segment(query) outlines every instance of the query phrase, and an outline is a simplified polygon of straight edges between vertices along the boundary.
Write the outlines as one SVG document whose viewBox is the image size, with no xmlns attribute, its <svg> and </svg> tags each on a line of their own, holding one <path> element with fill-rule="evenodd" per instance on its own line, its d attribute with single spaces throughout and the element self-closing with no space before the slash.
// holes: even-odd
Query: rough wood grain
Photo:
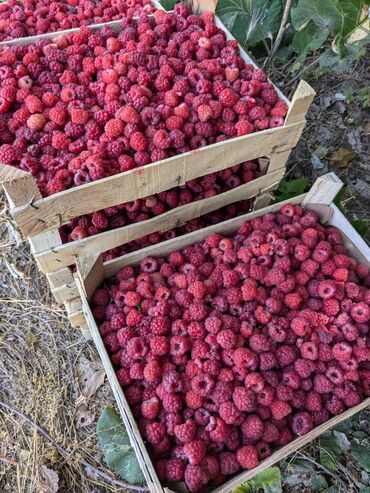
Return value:
<svg viewBox="0 0 370 493">
<path fill-rule="evenodd" d="M 310 204 L 321 203 L 319 204 L 329 205 L 332 203 L 336 196 L 343 186 L 343 182 L 333 173 L 328 173 L 318 178 L 317 179 L 306 196 L 303 202 L 302 206 L 308 206 L 308 208 Z"/>
<path fill-rule="evenodd" d="M 98 234 L 81 240 L 68 243 L 45 251 L 35 255 L 38 265 L 43 272 L 49 272 L 60 267 L 74 264 L 77 257 L 87 256 L 92 253 L 101 253 L 157 231 L 165 231 L 172 228 L 181 226 L 189 220 L 203 215 L 232 203 L 253 197 L 262 191 L 271 190 L 277 187 L 284 173 L 284 169 L 280 168 L 259 178 L 216 196 L 190 203 L 173 209 L 151 219 Z"/>
<path fill-rule="evenodd" d="M 33 204 L 39 209 L 28 206 L 18 207 L 12 210 L 12 214 L 22 232 L 26 235 L 31 236 L 66 223 L 72 218 L 108 207 L 140 198 L 146 197 L 184 183 L 197 177 L 224 169 L 249 159 L 253 159 L 269 154 L 273 151 L 280 152 L 294 148 L 305 124 L 300 122 L 292 125 L 284 126 L 232 139 L 209 146 L 123 173 L 64 191 L 37 201 Z"/>
<path fill-rule="evenodd" d="M 77 258 L 76 263 L 77 270 L 76 273 L 82 286 L 85 291 L 85 295 L 88 300 L 90 299 L 92 295 L 104 279 L 103 261 L 101 254 L 90 254 L 89 256 Z"/>
<path fill-rule="evenodd" d="M 56 288 L 52 288 L 52 293 L 54 297 L 58 303 L 62 303 L 66 301 L 72 300 L 78 296 L 78 290 L 75 281 L 73 280 L 72 282 L 61 286 Z"/>
<path fill-rule="evenodd" d="M 316 94 L 312 87 L 303 80 L 301 80 L 293 96 L 290 107 L 288 113 L 286 117 L 285 124 L 291 124 L 302 120 L 305 116 Z"/>
</svg>

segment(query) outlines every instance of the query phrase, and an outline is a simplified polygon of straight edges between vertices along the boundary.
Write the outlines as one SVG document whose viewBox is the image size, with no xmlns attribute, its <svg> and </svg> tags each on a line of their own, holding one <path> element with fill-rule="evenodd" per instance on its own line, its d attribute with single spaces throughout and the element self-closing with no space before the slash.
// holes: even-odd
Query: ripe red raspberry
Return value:
<svg viewBox="0 0 370 493">
<path fill-rule="evenodd" d="M 279 437 L 279 431 L 277 427 L 272 423 L 265 421 L 264 426 L 262 438 L 263 442 L 272 443 L 277 441 Z"/>
<path fill-rule="evenodd" d="M 205 468 L 200 465 L 191 463 L 186 466 L 184 477 L 185 479 L 185 483 L 188 489 L 192 492 L 198 491 L 199 489 L 209 481 L 209 478 Z M 181 5 L 180 3 L 176 5 Z"/>
<path fill-rule="evenodd" d="M 256 394 L 252 390 L 248 390 L 244 387 L 235 387 L 233 394 L 233 400 L 236 406 L 240 411 L 253 412 L 256 407 Z"/>
<path fill-rule="evenodd" d="M 237 460 L 243 469 L 252 469 L 258 466 L 259 462 L 258 457 L 257 450 L 254 446 L 250 445 L 247 445 L 237 450 L 236 455 Z"/>
<path fill-rule="evenodd" d="M 128 341 L 126 350 L 127 350 L 128 355 L 134 359 L 141 359 L 145 357 L 148 352 L 148 346 L 145 341 L 142 337 L 134 337 Z"/>
<path fill-rule="evenodd" d="M 235 128 L 237 132 L 237 136 L 241 136 L 249 134 L 253 132 L 254 131 L 254 127 L 249 121 L 245 120 L 240 120 L 235 124 Z"/>
<path fill-rule="evenodd" d="M 271 411 L 273 416 L 276 420 L 280 420 L 289 415 L 292 411 L 291 407 L 288 403 L 284 401 L 274 400 L 271 405 Z"/>
<path fill-rule="evenodd" d="M 256 415 L 250 414 L 245 420 L 242 425 L 242 432 L 244 436 L 254 442 L 260 440 L 263 434 L 264 426 L 262 420 Z"/>
<path fill-rule="evenodd" d="M 165 336 L 155 336 L 150 339 L 150 348 L 153 354 L 161 356 L 168 354 L 170 346 L 168 340 Z"/>
<path fill-rule="evenodd" d="M 97 290 L 96 290 L 91 299 L 91 302 L 96 305 L 103 306 L 107 306 L 109 303 L 111 299 L 109 292 L 105 289 L 99 289 Z"/>
<path fill-rule="evenodd" d="M 194 440 L 185 444 L 183 450 L 186 458 L 190 464 L 196 465 L 201 463 L 204 458 L 206 454 L 206 443 L 202 440 Z"/>
<path fill-rule="evenodd" d="M 291 425 L 292 431 L 296 434 L 301 436 L 307 433 L 311 430 L 313 426 L 313 422 L 312 418 L 310 414 L 304 411 L 300 412 L 299 412 L 292 416 L 291 421 Z"/>
<path fill-rule="evenodd" d="M 182 481 L 184 480 L 184 476 L 186 465 L 185 461 L 179 458 L 170 458 L 166 463 L 165 467 L 166 475 L 166 479 L 170 481 Z"/>
<path fill-rule="evenodd" d="M 217 338 L 217 343 L 224 349 L 230 349 L 234 347 L 236 343 L 237 339 L 236 335 L 234 331 L 230 329 L 224 329 L 217 333 L 216 340 Z"/>
<path fill-rule="evenodd" d="M 162 369 L 159 363 L 158 362 L 154 360 L 155 361 L 149 361 L 144 368 L 143 373 L 143 377 L 146 381 L 151 382 L 157 382 L 160 378 L 162 374 Z"/>
<path fill-rule="evenodd" d="M 219 457 L 220 461 L 220 470 L 222 474 L 227 476 L 235 474 L 240 468 L 240 466 L 238 462 L 235 454 L 231 452 L 222 452 Z"/>
<path fill-rule="evenodd" d="M 364 302 L 360 302 L 353 305 L 350 312 L 351 316 L 355 322 L 359 324 L 363 324 L 367 323 L 370 319 L 370 309 L 369 305 Z"/>
<path fill-rule="evenodd" d="M 162 401 L 163 407 L 167 412 L 172 413 L 178 413 L 182 409 L 183 405 L 182 399 L 180 395 L 169 394 L 165 394 Z"/>
<path fill-rule="evenodd" d="M 87 111 L 83 109 L 77 108 L 73 108 L 71 111 L 71 121 L 76 124 L 81 124 L 83 125 L 87 123 L 89 119 L 89 115 Z"/>
<path fill-rule="evenodd" d="M 134 132 L 130 138 L 130 146 L 136 151 L 144 151 L 148 148 L 148 143 L 147 139 L 143 133 L 139 132 Z"/>
<path fill-rule="evenodd" d="M 185 423 L 177 425 L 174 428 L 174 433 L 177 438 L 183 443 L 188 443 L 192 441 L 195 435 L 196 429 L 196 425 L 193 420 L 188 419 Z"/>
<path fill-rule="evenodd" d="M 155 131 L 153 138 L 153 143 L 157 148 L 162 149 L 168 149 L 171 145 L 171 140 L 166 130 L 162 129 Z"/>
<path fill-rule="evenodd" d="M 239 98 L 239 96 L 232 90 L 228 88 L 222 90 L 218 97 L 220 102 L 226 107 L 230 107 L 234 106 L 237 102 Z"/>
<path fill-rule="evenodd" d="M 273 106 L 277 103 L 278 99 L 278 97 L 277 93 L 275 89 L 271 87 L 272 88 L 267 88 L 262 90 L 261 96 L 262 98 L 268 105 Z M 280 116 L 286 116 L 284 115 L 279 115 Z M 277 115 L 273 115 L 273 116 L 277 116 Z"/>
<path fill-rule="evenodd" d="M 211 107 L 209 105 L 205 104 L 201 104 L 197 109 L 198 114 L 200 122 L 205 122 L 211 118 L 213 117 L 213 111 Z"/>
<path fill-rule="evenodd" d="M 44 109 L 44 105 L 43 103 L 37 96 L 33 95 L 28 95 L 25 100 L 25 104 L 26 108 L 31 112 L 29 113 L 42 113 Z"/>
<path fill-rule="evenodd" d="M 71 141 L 63 132 L 59 131 L 55 131 L 53 134 L 51 143 L 55 150 L 67 150 L 71 142 Z"/>
<path fill-rule="evenodd" d="M 31 115 L 30 115 L 28 119 L 27 120 L 27 127 L 31 129 L 31 130 L 40 131 L 42 130 L 46 123 L 46 120 L 43 114 L 39 113 L 35 113 Z"/>
<path fill-rule="evenodd" d="M 342 343 L 338 343 L 333 346 L 332 351 L 333 357 L 339 361 L 347 361 L 351 358 L 352 352 L 352 348 L 350 344 L 346 342 L 340 342 Z"/>
<path fill-rule="evenodd" d="M 220 417 L 224 420 L 226 424 L 234 424 L 238 422 L 241 416 L 240 412 L 233 402 L 229 401 L 225 401 L 227 402 L 222 402 L 219 407 L 219 411 Z"/>
<path fill-rule="evenodd" d="M 203 406 L 203 398 L 195 392 L 191 390 L 186 393 L 185 398 L 186 405 L 191 409 L 198 409 Z"/>
<path fill-rule="evenodd" d="M 142 402 L 141 407 L 141 413 L 143 417 L 150 420 L 154 420 L 158 415 L 160 410 L 160 403 L 158 397 L 153 397 L 150 399 Z"/>
<path fill-rule="evenodd" d="M 317 374 L 314 378 L 314 389 L 320 394 L 326 394 L 332 391 L 333 389 L 333 384 L 326 376 L 321 374 Z"/>
<path fill-rule="evenodd" d="M 209 432 L 210 439 L 214 442 L 221 443 L 225 443 L 228 436 L 229 431 L 229 427 L 222 418 L 209 417 L 209 422 L 206 427 L 206 431 L 210 431 Z"/>
<path fill-rule="evenodd" d="M 213 389 L 214 385 L 214 379 L 212 375 L 210 374 L 205 373 L 203 374 L 199 374 L 195 375 L 191 382 L 191 386 L 192 390 L 202 396 L 206 396 L 210 395 Z"/>
<path fill-rule="evenodd" d="M 104 129 L 106 134 L 108 138 L 113 139 L 121 135 L 123 131 L 124 127 L 124 123 L 120 120 L 116 119 L 110 119 L 105 125 Z"/>
<path fill-rule="evenodd" d="M 319 349 L 317 344 L 313 342 L 305 342 L 301 345 L 300 350 L 301 354 L 302 358 L 303 358 L 307 360 L 316 360 L 319 356 Z"/>
<path fill-rule="evenodd" d="M 161 442 L 161 441 L 165 435 L 166 431 L 166 429 L 163 423 L 154 422 L 148 424 L 145 431 L 146 437 L 149 443 L 153 444 L 157 444 Z"/>
</svg>

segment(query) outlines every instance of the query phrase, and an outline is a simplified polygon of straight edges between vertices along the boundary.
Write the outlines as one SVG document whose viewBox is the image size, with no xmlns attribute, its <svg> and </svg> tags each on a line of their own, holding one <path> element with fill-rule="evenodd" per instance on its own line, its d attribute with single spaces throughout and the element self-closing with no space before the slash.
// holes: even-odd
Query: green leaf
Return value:
<svg viewBox="0 0 370 493">
<path fill-rule="evenodd" d="M 134 484 L 146 482 L 139 465 L 134 451 L 130 443 L 127 432 L 118 414 L 110 407 L 106 407 L 103 411 L 97 423 L 97 433 L 104 456 L 105 461 L 109 467 L 126 480 Z"/>
<path fill-rule="evenodd" d="M 340 484 L 336 483 L 335 484 L 331 486 L 322 492 L 323 493 L 338 493 L 339 489 L 339 485 Z"/>
<path fill-rule="evenodd" d="M 177 2 L 179 0 L 161 0 L 160 2 L 163 7 L 166 11 L 170 11 L 173 10 L 174 6 Z"/>
<path fill-rule="evenodd" d="M 369 486 L 365 486 L 360 489 L 360 493 L 370 493 L 370 488 Z"/>
<path fill-rule="evenodd" d="M 277 467 L 271 467 L 266 469 L 260 473 L 250 480 L 251 485 L 254 490 L 263 489 L 264 493 L 282 493 L 281 476 L 280 469 Z"/>
<path fill-rule="evenodd" d="M 309 183 L 309 179 L 307 177 L 303 177 L 298 179 L 288 181 L 284 180 L 281 181 L 278 188 L 275 193 L 275 198 L 274 203 L 290 199 L 305 192 L 307 188 Z"/>
<path fill-rule="evenodd" d="M 274 21 L 268 19 L 270 15 L 269 9 L 273 8 L 272 15 L 276 16 L 278 8 L 277 0 L 249 0 L 220 0 L 217 5 L 216 13 L 227 27 L 242 45 L 254 46 L 265 39 L 270 37 L 270 32 L 279 21 L 274 18 Z"/>
<path fill-rule="evenodd" d="M 252 489 L 248 482 L 246 482 L 236 487 L 232 490 L 232 493 L 252 493 Z"/>
<path fill-rule="evenodd" d="M 354 459 L 364 468 L 366 472 L 370 472 L 370 451 L 369 447 L 365 446 L 362 445 L 355 440 L 351 440 L 351 453 Z"/>
<path fill-rule="evenodd" d="M 324 434 L 320 439 L 320 463 L 325 467 L 330 470 L 334 470 L 336 466 L 336 458 L 340 455 L 341 451 L 340 446 L 334 436 L 330 434 Z"/>
<path fill-rule="evenodd" d="M 369 230 L 369 221 L 365 219 L 361 220 L 359 219 L 357 220 L 352 220 L 351 223 L 352 225 L 359 234 L 364 237 L 368 232 Z"/>
<path fill-rule="evenodd" d="M 353 437 L 357 438 L 361 440 L 362 440 L 367 437 L 367 434 L 363 431 L 356 431 L 352 433 Z"/>
<path fill-rule="evenodd" d="M 363 0 L 299 0 L 297 7 L 291 10 L 291 19 L 293 25 L 298 31 L 306 26 L 309 21 L 313 21 L 318 27 L 324 30 L 329 30 L 334 37 L 338 34 L 345 36 L 351 32 L 360 24 Z"/>
<path fill-rule="evenodd" d="M 318 50 L 323 44 L 327 38 L 329 34 L 329 29 L 323 29 L 318 26 L 312 21 L 311 21 L 295 34 L 292 45 L 294 51 L 300 55 L 305 56 L 310 52 Z"/>
<path fill-rule="evenodd" d="M 324 488 L 328 488 L 328 484 L 326 480 L 323 476 L 319 474 L 316 474 L 312 476 L 311 481 L 312 491 L 317 492 L 315 491 L 320 491 Z"/>
</svg>

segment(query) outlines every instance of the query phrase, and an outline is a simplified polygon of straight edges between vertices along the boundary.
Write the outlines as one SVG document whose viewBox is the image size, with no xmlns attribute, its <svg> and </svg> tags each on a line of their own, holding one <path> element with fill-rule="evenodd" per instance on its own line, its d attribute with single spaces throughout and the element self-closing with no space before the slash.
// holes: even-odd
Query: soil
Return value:
<svg viewBox="0 0 370 493">
<path fill-rule="evenodd" d="M 0 217 L 0 473 L 0 491 L 6 493 L 101 493 L 126 491 L 124 487 L 113 482 L 121 480 L 106 468 L 96 436 L 96 423 L 102 409 L 109 405 L 116 407 L 109 385 L 105 382 L 87 401 L 83 396 L 83 386 L 76 369 L 78 363 L 96 364 L 97 355 L 93 345 L 70 327 L 64 310 L 54 302 L 44 276 L 39 273 L 26 244 L 20 238 L 8 213 L 5 200 L 2 195 L 0 205 L 2 212 Z M 342 99 L 342 95 L 350 89 L 362 88 L 368 84 L 369 67 L 363 58 L 349 73 L 329 73 L 319 76 L 308 74 L 307 80 L 316 90 L 317 96 L 308 114 L 307 126 L 289 161 L 287 179 L 307 176 L 311 184 L 318 176 L 334 170 L 346 185 L 346 208 L 352 219 L 367 219 L 370 201 L 370 174 L 368 162 L 369 108 L 364 108 L 358 98 L 351 102 Z M 310 477 L 316 472 L 324 475 L 329 484 L 337 484 L 335 491 L 360 491 L 360 484 L 369 485 L 369 477 L 365 476 L 348 452 L 338 463 L 335 474 L 320 464 L 319 441 L 315 442 L 280 464 L 283 474 L 283 492 L 312 492 Z M 1 403 L 6 403 L 44 429 L 70 456 L 64 457 L 50 440 L 45 438 L 21 417 L 1 407 Z M 351 161 L 340 167 L 333 165 L 332 156 L 340 147 L 353 151 Z M 369 437 L 369 411 L 363 411 L 356 420 L 355 429 Z M 291 79 L 289 74 L 275 70 L 272 76 L 277 82 Z M 81 464 L 83 460 L 106 475 L 109 479 L 103 479 L 91 468 Z M 291 82 L 280 86 L 288 93 L 294 88 Z"/>
</svg>

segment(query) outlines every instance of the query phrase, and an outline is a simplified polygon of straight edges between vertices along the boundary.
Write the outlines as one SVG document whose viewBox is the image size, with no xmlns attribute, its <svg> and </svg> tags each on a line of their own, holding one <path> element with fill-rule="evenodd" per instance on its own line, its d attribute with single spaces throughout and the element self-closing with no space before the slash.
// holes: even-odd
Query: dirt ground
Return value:
<svg viewBox="0 0 370 493">
<path fill-rule="evenodd" d="M 78 332 L 70 327 L 63 309 L 54 303 L 44 276 L 38 272 L 27 247 L 20 239 L 9 217 L 4 199 L 0 197 L 0 373 L 0 491 L 6 493 L 100 493 L 125 491 L 124 485 L 114 473 L 105 468 L 95 431 L 98 417 L 105 406 L 115 404 L 112 393 L 106 381 L 99 389 L 91 388 L 92 395 L 88 399 L 82 377 L 100 369 L 93 343 L 86 342 Z M 308 116 L 308 123 L 301 140 L 289 162 L 288 178 L 308 176 L 311 184 L 316 177 L 334 169 L 347 186 L 346 205 L 352 218 L 363 219 L 368 217 L 370 198 L 370 175 L 368 162 L 369 108 L 364 109 L 358 99 L 348 103 L 340 95 L 352 88 L 360 88 L 366 85 L 369 68 L 362 59 L 351 72 L 306 78 L 318 92 Z M 323 471 L 317 460 L 319 450 L 317 441 L 282 463 L 285 493 L 311 492 L 310 473 L 297 467 L 292 459 L 301 458 L 312 464 L 316 472 L 324 473 L 330 483 L 330 471 Z M 360 472 L 349 454 L 339 463 L 335 474 L 339 482 L 338 491 L 359 492 Z M 332 165 L 332 156 L 340 147 L 352 151 L 352 160 L 346 165 L 339 168 Z M 33 424 L 2 405 L 8 405 L 27 416 L 50 435 L 47 439 L 37 432 Z M 364 411 L 356 422 L 357 429 L 369 432 L 369 412 Z M 274 78 L 283 82 L 286 74 L 275 70 Z M 284 88 L 289 91 L 293 89 L 292 85 Z M 106 476 L 97 475 L 97 470 Z"/>
</svg>

